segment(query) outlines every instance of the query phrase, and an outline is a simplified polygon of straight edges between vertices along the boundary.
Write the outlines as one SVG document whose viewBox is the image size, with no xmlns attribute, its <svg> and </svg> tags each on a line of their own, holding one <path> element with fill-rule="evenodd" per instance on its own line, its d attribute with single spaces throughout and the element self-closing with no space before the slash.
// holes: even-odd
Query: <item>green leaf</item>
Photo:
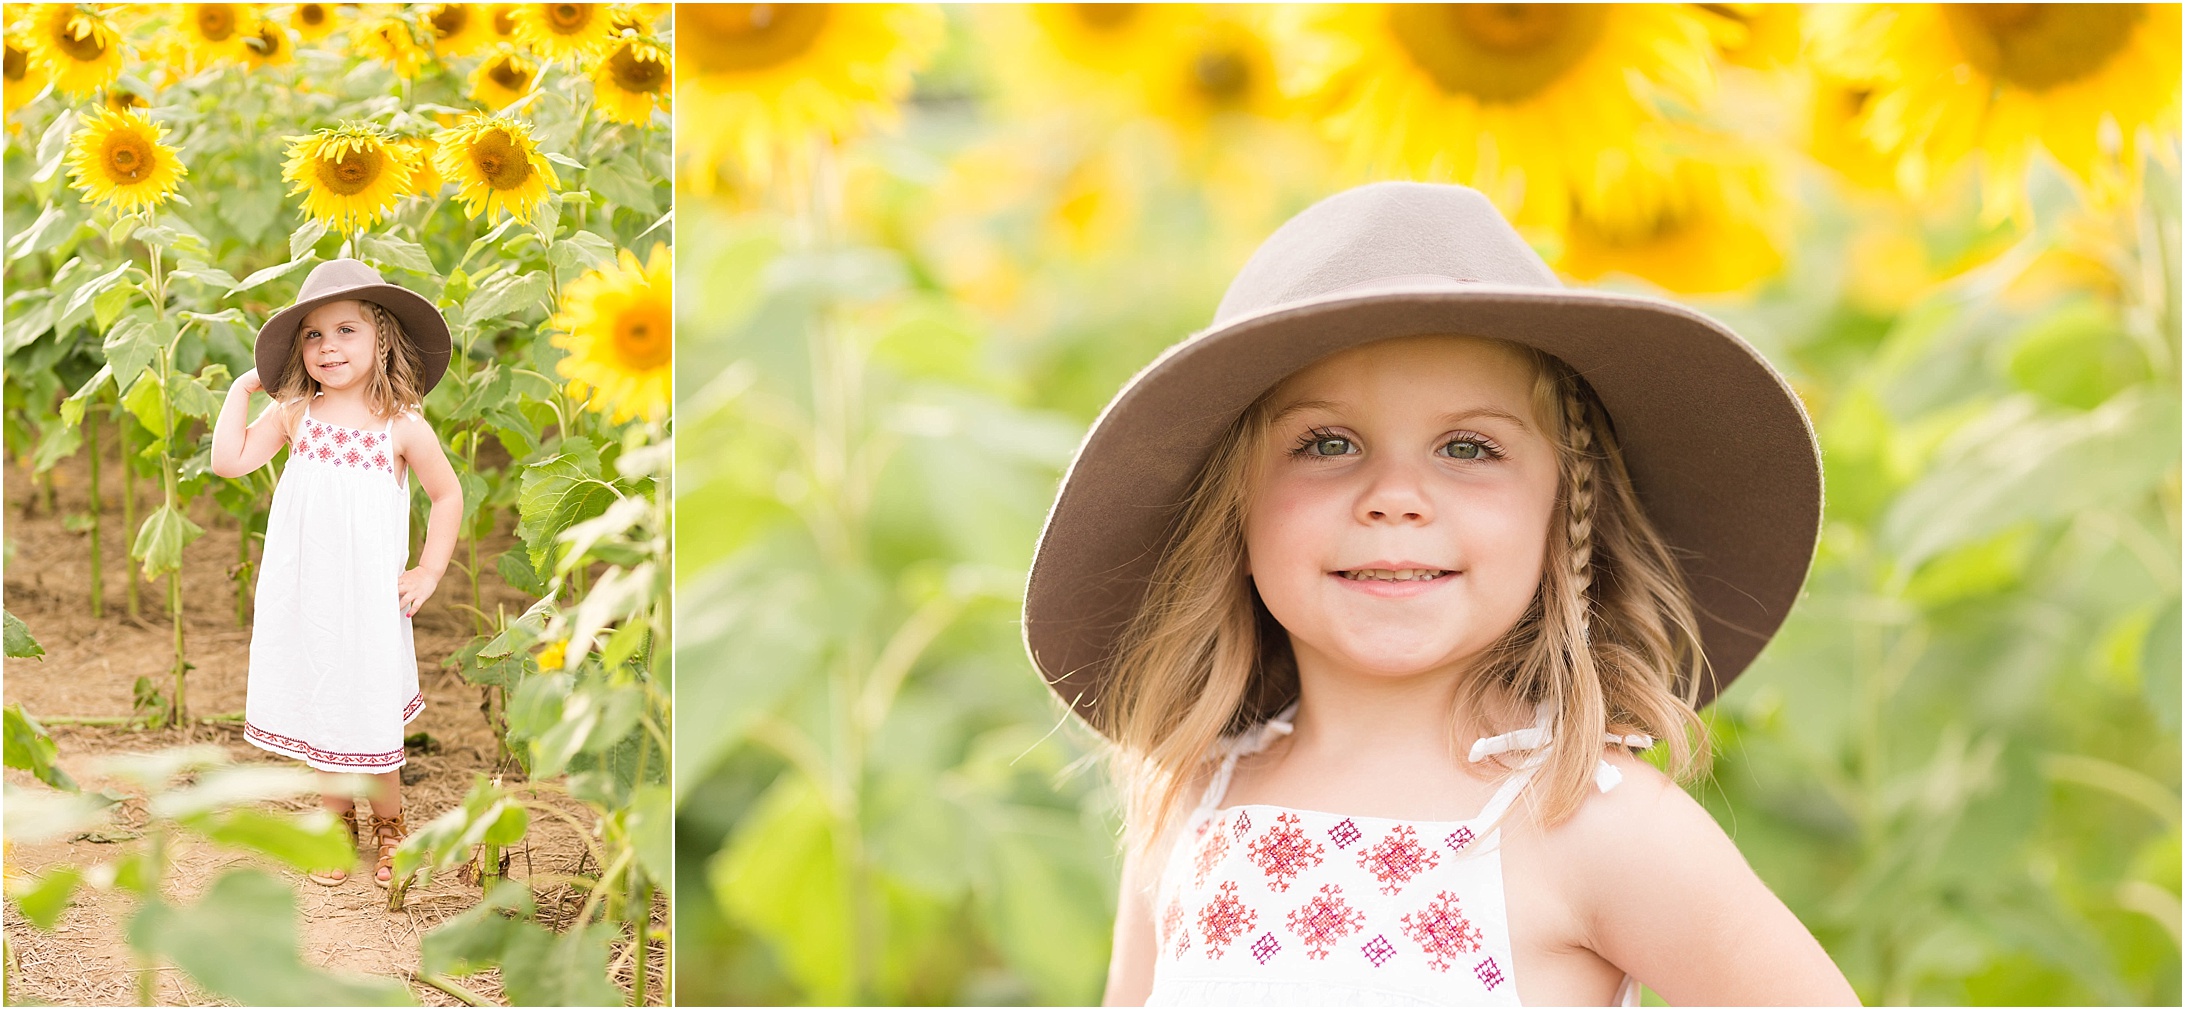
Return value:
<svg viewBox="0 0 2185 1010">
<path fill-rule="evenodd" d="M 56 325 L 63 330 L 89 315 L 94 299 L 118 283 L 133 266 L 132 262 L 125 260 L 109 270 L 86 281 L 72 293 L 64 305 Z"/>
<path fill-rule="evenodd" d="M 12 658 L 23 658 L 42 657 L 46 652 L 33 637 L 24 622 L 10 612 L 0 611 L 0 615 L 4 615 L 5 656 Z"/>
<path fill-rule="evenodd" d="M 664 887 L 672 878 L 674 859 L 674 818 L 670 788 L 663 784 L 641 786 L 637 791 L 626 816 L 627 832 L 641 868 L 654 881 Z"/>
<path fill-rule="evenodd" d="M 535 738 L 530 741 L 532 760 L 529 770 L 533 777 L 548 777 L 560 774 L 579 753 L 600 754 L 610 749 L 637 728 L 645 704 L 642 688 L 617 687 L 591 682 L 568 694 L 557 717 L 545 726 L 532 726 Z M 515 705 L 511 703 L 512 738 Z"/>
<path fill-rule="evenodd" d="M 79 833 L 105 820 L 107 809 L 117 801 L 102 793 L 62 792 L 18 788 L 11 784 L 0 784 L 4 789 L 4 802 L 0 802 L 0 826 L 9 841 L 20 846 Z"/>
<path fill-rule="evenodd" d="M 294 898 L 290 886 L 261 870 L 241 869 L 224 873 L 197 904 L 177 908 L 155 898 L 147 899 L 127 926 L 128 943 L 140 953 L 172 961 L 208 992 L 240 1003 L 275 1006 L 350 1005 L 381 1006 L 415 1005 L 405 985 L 392 980 L 338 975 L 307 966 L 300 957 L 296 935 Z"/>
<path fill-rule="evenodd" d="M 659 205 L 656 189 L 649 177 L 642 171 L 613 160 L 596 162 L 586 176 L 586 186 L 593 192 L 614 204 L 645 214 L 657 213 Z"/>
<path fill-rule="evenodd" d="M 65 424 L 80 425 L 86 409 L 113 377 L 113 366 L 110 362 L 105 364 L 59 405 L 59 415 Z"/>
<path fill-rule="evenodd" d="M 261 269 L 250 274 L 227 293 L 231 295 L 256 288 L 264 284 L 309 267 L 316 262 L 315 256 L 301 259 L 295 259 Z"/>
<path fill-rule="evenodd" d="M 185 260 L 168 274 L 170 280 L 190 280 L 224 292 L 236 288 L 238 281 L 225 270 L 194 260 Z"/>
<path fill-rule="evenodd" d="M 589 469 L 581 465 L 573 454 L 565 452 L 523 468 L 518 499 L 519 531 L 527 546 L 533 571 L 548 570 L 552 565 L 552 549 L 559 534 L 573 525 L 604 513 L 620 496 L 610 483 L 598 477 L 596 458 Z"/>
<path fill-rule="evenodd" d="M 730 843 L 710 860 L 706 876 L 716 903 L 729 917 L 764 939 L 784 969 L 804 991 L 809 1003 L 855 1004 L 852 888 L 841 872 L 833 830 L 835 821 L 819 791 L 802 775 L 785 775 L 740 819 Z"/>
<path fill-rule="evenodd" d="M 58 203 L 47 203 L 34 223 L 8 238 L 6 250 L 6 262 L 11 263 L 38 249 L 46 233 L 63 219 L 63 214 Z"/>
<path fill-rule="evenodd" d="M 528 813 L 523 805 L 480 776 L 461 804 L 415 830 L 395 854 L 394 873 L 403 876 L 422 868 L 432 875 L 468 860 L 471 847 L 482 844 L 509 845 L 520 841 L 528 827 Z"/>
<path fill-rule="evenodd" d="M 46 472 L 63 460 L 74 456 L 81 447 L 82 441 L 80 430 L 75 426 L 59 423 L 50 423 L 40 433 L 40 438 L 31 460 L 33 473 Z"/>
<path fill-rule="evenodd" d="M 556 164 L 578 171 L 584 171 L 584 165 L 576 160 L 560 153 L 552 152 L 543 152 L 543 156 L 548 160 Z"/>
<path fill-rule="evenodd" d="M 313 774 L 295 766 L 235 765 L 214 768 L 202 774 L 193 786 L 154 795 L 149 804 L 150 813 L 183 821 L 209 815 L 218 811 L 251 803 L 292 799 L 315 791 L 318 780 Z"/>
<path fill-rule="evenodd" d="M 216 416 L 223 405 L 221 399 L 211 391 L 204 378 L 179 374 L 173 384 L 171 400 L 177 414 L 209 420 Z M 224 373 L 225 365 L 214 364 L 207 367 L 208 373 L 216 369 Z"/>
<path fill-rule="evenodd" d="M 565 281 L 583 271 L 616 263 L 616 247 L 611 240 L 588 231 L 580 231 L 558 241 L 548 253 L 548 261 L 559 269 L 559 276 Z"/>
<path fill-rule="evenodd" d="M 2185 626 L 2181 626 L 2180 600 L 2173 597 L 2148 629 L 2140 650 L 2140 660 L 2143 691 L 2149 707 L 2165 727 L 2174 733 L 2179 726 L 2181 695 L 2181 669 L 2185 669 L 2185 660 L 2181 660 L 2181 634 L 2185 634 Z"/>
<path fill-rule="evenodd" d="M 289 239 L 290 265 L 316 259 L 315 248 L 328 232 L 328 225 L 323 221 L 316 218 L 306 220 L 293 231 Z"/>
<path fill-rule="evenodd" d="M 150 370 L 143 370 L 122 399 L 121 404 L 156 439 L 164 440 L 169 432 L 164 397 L 158 375 Z M 156 449 L 156 445 L 146 447 L 146 453 Z"/>
<path fill-rule="evenodd" d="M 530 596 L 543 598 L 547 591 L 545 580 L 541 579 L 530 566 L 527 551 L 509 550 L 501 553 L 496 563 L 496 570 L 505 582 Z"/>
<path fill-rule="evenodd" d="M 434 928 L 421 938 L 420 973 L 457 976 L 471 974 L 498 966 L 513 937 L 527 925 L 523 920 L 533 913 L 533 899 L 528 885 L 514 881 L 503 881 L 495 886 L 482 903 Z"/>
<path fill-rule="evenodd" d="M 144 578 L 151 579 L 180 568 L 182 551 L 190 543 L 203 534 L 204 530 L 172 506 L 164 504 L 144 520 L 132 549 L 131 556 L 140 560 Z"/>
<path fill-rule="evenodd" d="M 622 935 L 619 923 L 599 922 L 558 934 L 540 925 L 525 923 L 510 937 L 502 957 L 502 988 L 512 1005 L 537 1006 L 618 1006 L 628 998 L 607 976 L 611 940 Z"/>
<path fill-rule="evenodd" d="M 365 235 L 359 242 L 360 258 L 375 262 L 380 265 L 437 277 L 438 273 L 422 245 L 391 235 L 374 233 Z"/>
<path fill-rule="evenodd" d="M 79 787 L 55 763 L 58 757 L 57 745 L 36 721 L 15 704 L 10 704 L 4 710 L 5 740 L 5 766 L 29 772 L 43 783 L 58 789 L 75 792 Z M 9 655 L 15 655 L 11 647 Z"/>
<path fill-rule="evenodd" d="M 27 919 L 40 928 L 49 931 L 53 930 L 71 902 L 73 894 L 82 879 L 82 872 L 75 867 L 63 865 L 55 867 L 24 886 L 11 888 L 9 894 Z"/>
<path fill-rule="evenodd" d="M 120 319 L 108 332 L 102 344 L 108 363 L 112 368 L 117 389 L 129 389 L 148 365 L 159 357 L 162 347 L 153 319 L 140 315 L 131 315 Z"/>
<path fill-rule="evenodd" d="M 59 312 L 59 305 L 54 299 L 43 299 L 24 307 L 10 306 L 6 314 L 4 331 L 0 331 L 0 347 L 9 354 L 29 345 L 52 328 Z"/>
<path fill-rule="evenodd" d="M 356 851 L 341 823 L 331 812 L 318 808 L 297 816 L 281 815 L 253 808 L 245 807 L 187 820 L 187 825 L 219 843 L 262 853 L 304 872 L 327 869 L 351 869 L 356 863 Z"/>
<path fill-rule="evenodd" d="M 472 324 L 509 313 L 527 314 L 542 307 L 550 290 L 549 277 L 542 271 L 517 274 L 503 274 L 480 286 L 464 304 L 463 319 Z"/>
<path fill-rule="evenodd" d="M 100 293 L 93 301 L 92 312 L 94 326 L 101 331 L 108 329 L 127 306 L 130 300 L 136 292 L 134 288 L 127 286 L 117 286 Z"/>
</svg>

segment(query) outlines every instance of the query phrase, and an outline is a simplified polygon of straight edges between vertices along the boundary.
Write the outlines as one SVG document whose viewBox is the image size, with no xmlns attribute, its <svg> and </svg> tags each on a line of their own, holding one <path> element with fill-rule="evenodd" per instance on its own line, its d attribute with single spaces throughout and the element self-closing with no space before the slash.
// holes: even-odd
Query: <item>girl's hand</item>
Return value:
<svg viewBox="0 0 2185 1010">
<path fill-rule="evenodd" d="M 407 570 L 397 578 L 398 601 L 404 617 L 412 617 L 431 596 L 436 589 L 439 577 L 420 567 Z"/>
<path fill-rule="evenodd" d="M 265 390 L 257 368 L 252 368 L 244 373 L 235 380 L 235 387 L 247 393 L 255 393 Z"/>
</svg>

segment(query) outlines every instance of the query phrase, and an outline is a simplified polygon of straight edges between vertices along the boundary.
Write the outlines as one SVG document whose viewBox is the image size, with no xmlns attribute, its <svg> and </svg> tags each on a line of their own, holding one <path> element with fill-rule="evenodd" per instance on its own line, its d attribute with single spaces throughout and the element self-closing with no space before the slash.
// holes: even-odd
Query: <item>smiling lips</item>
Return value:
<svg viewBox="0 0 2185 1010">
<path fill-rule="evenodd" d="M 1379 597 L 1407 597 L 1427 593 L 1452 581 L 1457 571 L 1422 566 L 1415 563 L 1380 563 L 1375 566 L 1333 571 L 1328 574 L 1342 582 L 1345 588 Z"/>
</svg>

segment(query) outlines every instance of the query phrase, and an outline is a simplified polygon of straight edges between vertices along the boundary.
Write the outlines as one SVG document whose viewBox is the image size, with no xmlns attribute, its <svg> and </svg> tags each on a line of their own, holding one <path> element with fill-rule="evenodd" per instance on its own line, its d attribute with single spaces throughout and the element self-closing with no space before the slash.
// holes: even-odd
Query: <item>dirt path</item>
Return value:
<svg viewBox="0 0 2185 1010">
<path fill-rule="evenodd" d="M 5 533 L 13 550 L 5 572 L 5 607 L 25 622 L 47 653 L 42 659 L 7 659 L 0 695 L 37 717 L 131 716 L 133 683 L 142 675 L 167 688 L 172 651 L 164 582 L 141 584 L 141 621 L 125 613 L 126 539 L 120 518 L 120 480 L 109 449 L 101 490 L 106 501 L 104 618 L 89 616 L 89 533 L 68 531 L 60 517 L 87 510 L 86 463 L 82 455 L 56 468 L 59 515 L 48 512 L 41 497 L 27 518 L 23 507 L 33 490 L 25 469 L 8 470 Z M 481 891 L 448 876 L 411 891 L 405 910 L 390 914 L 366 862 L 340 887 L 323 888 L 280 866 L 185 837 L 175 847 L 167 894 L 169 901 L 194 901 L 228 867 L 255 863 L 294 884 L 299 912 L 298 936 L 305 961 L 331 969 L 402 979 L 422 1004 L 458 1005 L 448 994 L 413 981 L 422 933 L 476 905 Z M 496 744 L 480 707 L 480 690 L 438 664 L 473 635 L 469 614 L 449 604 L 470 601 L 468 580 L 453 566 L 414 623 L 425 709 L 407 729 L 429 735 L 429 744 L 411 747 L 403 772 L 405 809 L 413 829 L 459 803 L 478 773 L 520 782 L 520 771 L 496 764 Z M 28 923 L 10 901 L 3 920 L 10 951 L 8 1003 L 127 1004 L 136 1002 L 135 958 L 122 939 L 131 902 L 112 894 L 82 897 L 51 934 Z M 237 556 L 238 525 L 203 494 L 189 513 L 208 532 L 186 550 L 183 588 L 190 713 L 199 717 L 241 712 L 244 700 L 250 632 L 236 623 L 234 584 L 228 573 Z M 64 769 L 84 787 L 129 795 L 132 789 L 95 773 L 98 757 L 194 743 L 219 744 L 237 762 L 301 766 L 248 745 L 234 721 L 152 731 L 98 726 L 51 726 Z M 8 852 L 8 871 L 36 874 L 56 865 L 108 863 L 128 853 L 144 820 L 142 803 L 117 806 L 111 825 L 86 837 L 15 847 Z M 514 851 L 511 876 L 578 872 L 584 848 L 573 830 L 555 818 L 534 818 L 528 846 Z M 490 573 L 497 554 L 517 542 L 505 531 L 480 544 L 482 610 L 519 613 L 531 600 Z M 219 1004 L 170 967 L 161 972 L 160 1001 L 177 1004 Z M 461 980 L 480 996 L 500 997 L 497 974 L 488 972 Z M 541 909 L 552 907 L 568 888 L 541 889 Z M 18 787 L 45 788 L 11 770 L 7 779 Z M 302 810 L 316 802 L 305 798 L 268 808 Z M 561 800 L 571 814 L 589 824 L 582 806 Z M 139 480 L 139 496 L 157 495 L 158 485 Z M 663 944 L 655 942 L 651 963 L 658 972 Z M 157 501 L 139 498 L 139 520 Z M 630 972 L 625 962 L 618 973 L 626 988 Z"/>
</svg>

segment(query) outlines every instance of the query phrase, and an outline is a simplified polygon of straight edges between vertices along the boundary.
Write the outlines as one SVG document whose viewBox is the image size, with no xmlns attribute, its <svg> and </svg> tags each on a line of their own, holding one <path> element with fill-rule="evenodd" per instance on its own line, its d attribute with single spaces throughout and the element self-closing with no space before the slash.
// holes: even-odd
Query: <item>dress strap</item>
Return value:
<svg viewBox="0 0 2185 1010">
<path fill-rule="evenodd" d="M 1512 751 L 1531 751 L 1492 796 L 1477 819 L 1489 825 L 1497 823 L 1548 757 L 1553 745 L 1553 711 L 1545 702 L 1536 707 L 1536 721 L 1532 726 L 1475 741 L 1468 757 L 1474 763 Z M 1622 773 L 1603 758 L 1596 765 L 1594 780 L 1598 789 L 1605 793 L 1622 782 Z M 1640 734 L 1621 735 L 1603 731 L 1602 738 L 1605 743 L 1642 749 L 1652 746 L 1653 738 Z"/>
<path fill-rule="evenodd" d="M 1220 744 L 1223 755 L 1195 813 L 1202 815 L 1217 808 L 1225 795 L 1239 758 L 1262 752 L 1275 740 L 1294 732 L 1293 719 L 1298 706 L 1295 701 L 1266 721 Z"/>
</svg>

